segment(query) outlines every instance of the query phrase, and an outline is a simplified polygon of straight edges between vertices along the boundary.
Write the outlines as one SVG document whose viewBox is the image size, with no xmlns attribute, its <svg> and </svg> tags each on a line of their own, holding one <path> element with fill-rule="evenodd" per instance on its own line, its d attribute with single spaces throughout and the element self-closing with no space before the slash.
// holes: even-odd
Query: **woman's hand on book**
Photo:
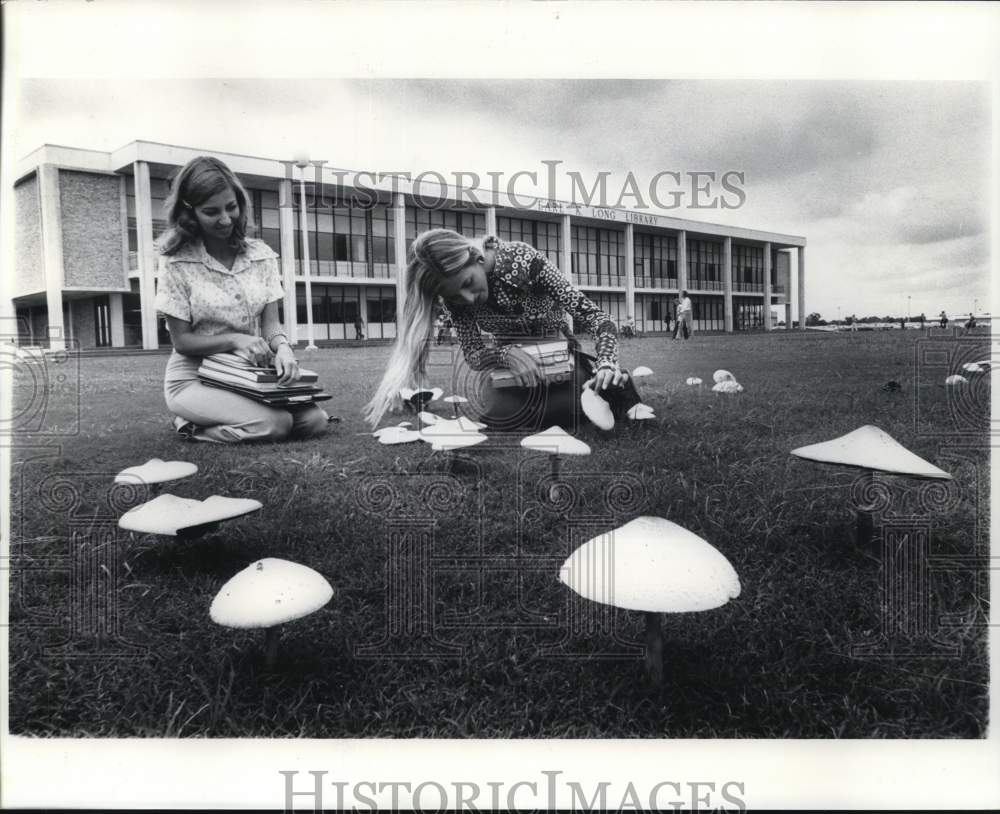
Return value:
<svg viewBox="0 0 1000 814">
<path fill-rule="evenodd" d="M 288 385 L 293 383 L 299 379 L 299 365 L 289 344 L 284 342 L 279 345 L 274 358 L 274 365 L 279 378 L 278 385 Z"/>
<path fill-rule="evenodd" d="M 543 377 L 536 359 L 528 352 L 517 346 L 509 346 L 507 353 L 507 367 L 515 376 L 519 385 L 523 387 L 532 387 L 543 383 Z"/>
<path fill-rule="evenodd" d="M 233 350 L 257 366 L 268 366 L 271 353 L 270 349 L 263 338 L 246 334 L 234 334 L 233 345 Z"/>
</svg>

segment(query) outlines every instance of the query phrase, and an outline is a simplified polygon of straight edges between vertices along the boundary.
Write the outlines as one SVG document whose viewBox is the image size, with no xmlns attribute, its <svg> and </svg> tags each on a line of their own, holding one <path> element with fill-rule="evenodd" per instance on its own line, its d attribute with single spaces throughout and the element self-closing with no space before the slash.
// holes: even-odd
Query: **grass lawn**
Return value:
<svg viewBox="0 0 1000 814">
<path fill-rule="evenodd" d="M 454 473 L 427 445 L 380 446 L 367 432 L 359 413 L 388 357 L 389 348 L 319 350 L 307 362 L 336 397 L 326 408 L 344 419 L 321 440 L 236 448 L 184 443 L 169 430 L 161 385 L 165 356 L 94 357 L 79 360 L 80 413 L 70 395 L 53 393 L 45 425 L 71 435 L 17 435 L 12 472 L 10 719 L 12 733 L 45 736 L 136 736 L 814 738 L 983 737 L 988 691 L 986 588 L 970 564 L 984 566 L 989 544 L 988 375 L 956 394 L 942 383 L 961 363 L 989 356 L 989 340 L 899 331 L 856 335 L 791 334 L 697 337 L 687 343 L 651 338 L 623 342 L 623 365 L 646 364 L 656 373 L 639 386 L 658 418 L 603 433 L 589 426 L 580 432 L 594 455 L 562 464 L 571 499 L 554 506 L 540 487 L 550 463 L 502 438 L 469 452 Z M 666 686 L 652 691 L 643 683 L 641 613 L 598 613 L 557 581 L 558 565 L 579 543 L 644 513 L 668 518 L 705 538 L 729 559 L 741 578 L 742 596 L 716 611 L 665 616 Z M 950 485 L 885 478 L 891 499 L 877 522 L 930 530 L 928 570 L 916 602 L 902 618 L 883 613 L 883 574 L 892 572 L 878 547 L 860 551 L 853 541 L 852 470 L 810 464 L 787 454 L 794 447 L 832 438 L 866 424 L 878 425 L 911 450 L 955 475 Z M 226 630 L 209 621 L 208 606 L 226 579 L 263 556 L 285 558 L 317 569 L 336 591 L 324 610 L 284 627 L 276 670 L 264 666 L 262 632 Z M 185 498 L 222 494 L 261 500 L 265 510 L 193 541 L 126 534 L 114 525 L 119 514 L 143 498 L 109 489 L 115 472 L 153 457 L 193 461 L 200 472 L 166 489 Z M 709 393 L 713 370 L 730 369 L 747 389 L 737 397 Z M 22 373 L 14 400 L 22 407 L 34 391 Z M 708 382 L 701 391 L 683 384 L 693 374 Z M 880 389 L 891 378 L 903 386 L 897 394 Z"/>
</svg>

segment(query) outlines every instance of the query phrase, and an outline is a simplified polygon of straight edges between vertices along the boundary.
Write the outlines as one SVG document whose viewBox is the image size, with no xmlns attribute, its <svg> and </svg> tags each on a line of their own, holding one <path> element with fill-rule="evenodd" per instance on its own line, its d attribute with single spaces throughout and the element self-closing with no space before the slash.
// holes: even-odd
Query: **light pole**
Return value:
<svg viewBox="0 0 1000 814">
<path fill-rule="evenodd" d="M 974 316 L 977 313 L 978 309 L 978 300 L 976 297 L 974 300 L 973 313 Z"/>
<path fill-rule="evenodd" d="M 311 273 L 308 240 L 307 210 L 305 185 L 306 181 L 306 168 L 311 165 L 307 156 L 301 155 L 295 159 L 296 166 L 300 168 L 302 175 L 302 180 L 300 186 L 300 210 L 301 248 L 306 306 L 307 328 L 307 344 L 305 349 L 309 351 L 317 350 L 314 340 L 314 333 L 311 288 Z"/>
<path fill-rule="evenodd" d="M 911 297 L 909 294 L 907 297 L 907 321 L 910 321 L 911 313 Z"/>
</svg>

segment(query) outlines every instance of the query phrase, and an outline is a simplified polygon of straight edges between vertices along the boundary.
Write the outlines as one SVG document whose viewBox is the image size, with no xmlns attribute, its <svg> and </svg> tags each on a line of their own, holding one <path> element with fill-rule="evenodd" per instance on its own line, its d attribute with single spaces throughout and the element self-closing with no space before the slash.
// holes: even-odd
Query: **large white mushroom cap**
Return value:
<svg viewBox="0 0 1000 814">
<path fill-rule="evenodd" d="M 151 484 L 165 482 L 184 478 L 195 474 L 198 469 L 195 464 L 181 461 L 166 461 L 154 457 L 142 465 L 127 468 L 118 473 L 114 479 L 114 483 Z"/>
<path fill-rule="evenodd" d="M 462 417 L 456 419 L 439 419 L 435 422 L 421 428 L 418 432 L 422 440 L 431 443 L 445 439 L 459 439 L 480 434 L 479 431 L 487 425 Z"/>
<path fill-rule="evenodd" d="M 588 419 L 601 429 L 607 431 L 613 429 L 615 421 L 610 404 L 591 388 L 591 387 L 585 386 L 581 395 L 581 408 Z"/>
<path fill-rule="evenodd" d="M 303 617 L 323 607 L 333 596 L 332 587 L 321 574 L 303 565 L 275 558 L 265 558 L 252 564 L 232 577 L 219 591 L 210 608 L 210 618 L 219 625 L 235 628 L 266 628 Z"/>
<path fill-rule="evenodd" d="M 455 404 L 468 403 L 468 399 L 462 396 L 458 395 L 451 395 L 443 399 L 444 402 Z"/>
<path fill-rule="evenodd" d="M 700 537 L 664 518 L 643 515 L 613 531 L 590 540 L 578 548 L 565 562 L 560 571 L 560 580 L 586 599 L 625 609 L 654 612 L 692 612 L 716 608 L 739 596 L 741 588 L 738 576 L 726 557 Z"/>
<path fill-rule="evenodd" d="M 376 436 L 380 444 L 387 445 L 394 445 L 415 442 L 421 439 L 419 431 L 411 430 L 406 427 L 400 426 L 395 427 L 390 427 L 377 431 Z"/>
<path fill-rule="evenodd" d="M 128 511 L 119 519 L 119 526 L 123 529 L 140 533 L 174 536 L 185 529 L 223 521 L 262 509 L 262 503 L 256 500 L 225 497 L 216 495 L 201 501 L 164 494 Z"/>
<path fill-rule="evenodd" d="M 645 366 L 638 366 L 631 371 L 631 375 L 636 378 L 648 377 L 653 375 L 653 371 L 649 367 Z"/>
<path fill-rule="evenodd" d="M 968 384 L 968 380 L 964 377 L 960 375 L 949 375 L 945 380 L 945 384 L 951 386 Z"/>
<path fill-rule="evenodd" d="M 962 370 L 968 373 L 973 374 L 980 374 L 985 372 L 983 367 L 981 363 L 967 363 L 962 365 Z"/>
<path fill-rule="evenodd" d="M 558 455 L 591 455 L 591 447 L 584 442 L 571 436 L 559 426 L 553 426 L 540 433 L 523 438 L 520 443 L 523 448 L 547 452 Z"/>
<path fill-rule="evenodd" d="M 720 368 L 713 373 L 713 379 L 716 384 L 723 381 L 735 381 L 733 374 L 728 371 Z"/>
<path fill-rule="evenodd" d="M 870 425 L 865 425 L 855 431 L 829 441 L 798 448 L 791 451 L 794 456 L 825 463 L 847 465 L 894 474 L 943 479 L 952 479 L 951 475 L 926 461 L 908 450 L 880 428 Z"/>
<path fill-rule="evenodd" d="M 488 436 L 478 433 L 470 433 L 446 435 L 433 438 L 430 442 L 433 451 L 449 451 L 474 446 L 488 440 Z"/>
</svg>

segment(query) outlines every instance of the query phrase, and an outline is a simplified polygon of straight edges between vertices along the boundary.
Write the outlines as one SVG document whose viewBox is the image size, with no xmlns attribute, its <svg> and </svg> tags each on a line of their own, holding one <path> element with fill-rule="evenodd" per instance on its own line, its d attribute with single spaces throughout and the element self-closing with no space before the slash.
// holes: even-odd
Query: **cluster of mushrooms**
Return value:
<svg viewBox="0 0 1000 814">
<path fill-rule="evenodd" d="M 583 599 L 644 614 L 646 676 L 654 688 L 662 685 L 664 674 L 662 614 L 698 612 L 718 608 L 741 595 L 739 575 L 724 555 L 703 539 L 663 517 L 641 516 L 580 546 L 566 559 L 558 574 L 561 581 Z M 328 604 L 334 593 L 324 576 L 302 564 L 265 557 L 235 575 L 221 588 L 211 605 L 210 618 L 218 624 L 233 628 L 264 628 L 267 666 L 273 668 L 277 657 L 278 625 L 306 616 Z M 195 475 L 197 467 L 189 462 L 153 460 L 117 474 L 115 482 L 146 486 L 155 497 L 123 514 L 118 525 L 128 531 L 191 539 L 215 530 L 224 522 L 262 509 L 260 501 L 213 496 L 201 501 L 158 493 L 163 483 Z M 793 449 L 790 454 L 809 461 L 855 468 L 874 475 L 951 480 L 952 476 L 909 451 L 878 427 L 867 425 L 838 438 Z M 401 395 L 421 423 L 416 431 L 408 421 L 374 432 L 381 444 L 398 444 L 421 440 L 447 455 L 486 441 L 485 425 L 458 414 L 461 396 L 442 397 L 442 390 L 408 390 Z M 590 455 L 590 446 L 556 426 L 522 439 L 522 448 L 550 454 L 552 478 L 559 478 L 562 457 Z M 581 407 L 594 424 L 606 431 L 615 425 L 609 404 L 588 387 L 581 394 Z M 858 544 L 871 543 L 872 514 L 862 505 L 857 510 Z M 727 370 L 715 371 L 715 392 L 736 393 L 744 389 Z M 422 409 L 437 399 L 452 404 L 454 418 L 444 418 Z M 633 421 L 653 417 L 651 408 L 641 404 L 628 413 Z M 647 367 L 637 367 L 631 374 L 639 378 L 653 374 Z M 701 379 L 690 378 L 688 385 L 701 385 Z"/>
<path fill-rule="evenodd" d="M 988 359 L 977 362 L 964 363 L 961 367 L 962 373 L 949 375 L 945 380 L 945 385 L 950 386 L 959 386 L 969 384 L 970 378 L 985 374 L 991 370 L 991 360 Z"/>
<path fill-rule="evenodd" d="M 712 391 L 718 393 L 723 393 L 734 394 L 743 392 L 744 388 L 736 379 L 732 373 L 723 369 L 719 369 L 714 372 L 713 377 L 713 383 Z M 684 381 L 688 386 L 701 387 L 704 381 L 699 377 L 689 377 Z"/>
<path fill-rule="evenodd" d="M 265 558 L 252 564 L 225 583 L 210 605 L 210 619 L 226 628 L 266 628 L 265 648 L 267 668 L 274 668 L 277 658 L 278 626 L 310 614 L 326 605 L 333 596 L 332 587 L 322 575 L 307 566 L 275 558 Z M 142 465 L 125 469 L 115 477 L 115 483 L 146 487 L 156 497 L 127 511 L 119 520 L 119 527 L 130 532 L 174 537 L 180 539 L 195 539 L 218 529 L 223 522 L 261 510 L 263 506 L 259 501 L 214 495 L 200 501 L 160 492 L 164 483 L 188 477 L 198 472 L 196 464 L 155 458 Z"/>
</svg>

